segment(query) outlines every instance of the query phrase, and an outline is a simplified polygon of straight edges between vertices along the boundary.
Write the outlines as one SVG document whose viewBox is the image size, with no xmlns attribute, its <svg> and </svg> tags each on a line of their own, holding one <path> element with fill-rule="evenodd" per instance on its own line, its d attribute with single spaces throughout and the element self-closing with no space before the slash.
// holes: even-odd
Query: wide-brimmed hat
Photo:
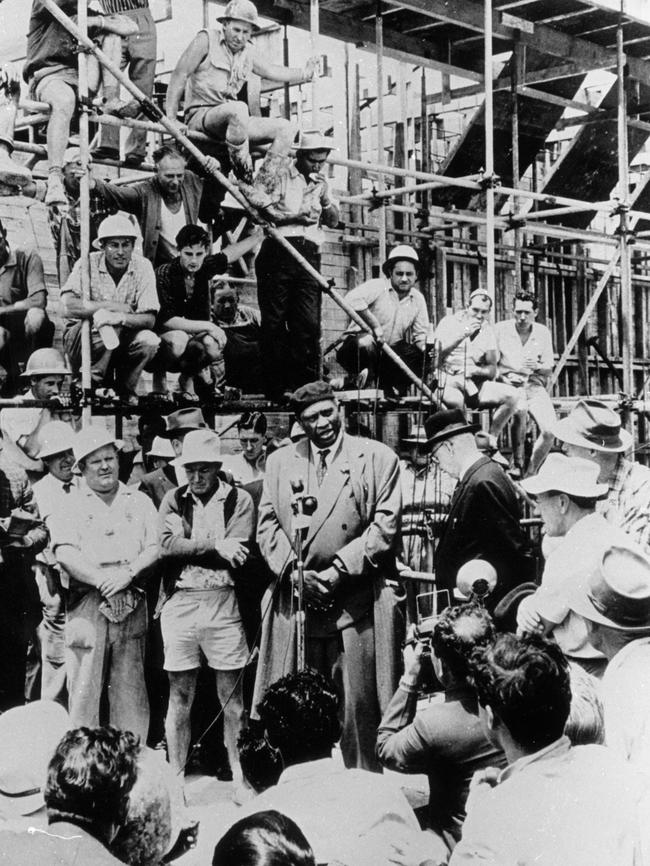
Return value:
<svg viewBox="0 0 650 866">
<path fill-rule="evenodd" d="M 458 409 L 438 410 L 425 420 L 424 427 L 427 435 L 426 446 L 429 451 L 439 442 L 466 433 L 474 433 L 479 429 L 477 424 L 469 423 L 462 410 Z"/>
<path fill-rule="evenodd" d="M 102 249 L 102 241 L 109 239 L 109 238 L 122 237 L 137 239 L 139 233 L 134 224 L 128 217 L 118 214 L 114 214 L 104 219 L 99 225 L 97 235 L 92 245 L 96 249 Z"/>
<path fill-rule="evenodd" d="M 70 425 L 62 421 L 55 420 L 44 425 L 39 434 L 40 447 L 37 456 L 38 459 L 43 459 L 72 450 L 75 440 L 76 434 Z"/>
<path fill-rule="evenodd" d="M 319 380 L 302 385 L 291 394 L 290 401 L 291 409 L 298 419 L 307 408 L 316 403 L 327 400 L 337 400 L 331 385 L 327 382 Z"/>
<path fill-rule="evenodd" d="M 183 409 L 178 410 L 164 417 L 166 428 L 161 435 L 165 438 L 172 439 L 189 432 L 202 429 L 208 429 L 208 426 L 203 416 L 201 409 L 188 407 Z"/>
<path fill-rule="evenodd" d="M 122 448 L 124 443 L 120 440 L 115 438 L 109 431 L 103 428 L 89 425 L 75 435 L 73 445 L 73 454 L 77 465 L 86 457 L 105 446 L 112 445 L 118 450 Z"/>
<path fill-rule="evenodd" d="M 49 763 L 61 739 L 71 726 L 68 714 L 60 704 L 52 701 L 38 700 L 26 705 L 9 709 L 0 716 L 0 816 L 9 818 L 32 814 L 44 806 L 43 794 Z"/>
<path fill-rule="evenodd" d="M 427 444 L 428 438 L 425 426 L 422 424 L 417 425 L 413 425 L 410 430 L 408 436 L 402 437 L 401 441 L 403 445 L 415 445 L 426 446 Z"/>
<path fill-rule="evenodd" d="M 604 552 L 598 566 L 584 585 L 575 588 L 568 601 L 570 608 L 586 619 L 618 630 L 634 632 L 650 631 L 650 561 L 641 548 L 630 544 L 630 546 L 612 546 Z"/>
<path fill-rule="evenodd" d="M 183 443 L 182 453 L 179 459 L 179 463 L 184 466 L 194 463 L 222 463 L 221 450 L 221 442 L 220 438 L 214 431 L 207 429 L 205 430 L 195 430 L 188 433 L 185 437 Z"/>
<path fill-rule="evenodd" d="M 533 496 L 552 491 L 586 499 L 602 499 L 608 494 L 608 486 L 598 482 L 600 467 L 594 461 L 577 457 L 569 457 L 557 452 L 552 452 L 548 456 L 537 474 L 521 481 L 521 485 L 526 492 Z"/>
<path fill-rule="evenodd" d="M 30 378 L 50 376 L 54 375 L 61 376 L 66 376 L 71 375 L 71 371 L 67 367 L 63 356 L 56 348 L 40 348 L 31 353 L 27 361 L 24 371 L 20 374 L 21 378 Z"/>
<path fill-rule="evenodd" d="M 296 151 L 301 150 L 325 150 L 329 151 L 336 150 L 333 144 L 332 138 L 325 135 L 320 130 L 307 130 L 300 133 L 298 142 L 291 147 Z"/>
<path fill-rule="evenodd" d="M 155 436 L 150 449 L 147 453 L 147 456 L 154 457 L 158 457 L 170 459 L 174 459 L 176 455 L 170 440 L 161 436 Z"/>
<path fill-rule="evenodd" d="M 394 247 L 390 252 L 382 265 L 382 270 L 385 276 L 388 276 L 391 269 L 395 262 L 402 260 L 413 262 L 417 267 L 419 264 L 419 258 L 417 252 L 411 245 L 401 244 Z"/>
<path fill-rule="evenodd" d="M 251 0 L 232 0 L 226 6 L 223 15 L 218 17 L 217 20 L 222 23 L 231 20 L 239 20 L 251 24 L 255 30 L 260 30 L 257 8 Z"/>
<path fill-rule="evenodd" d="M 599 451 L 617 453 L 629 450 L 633 443 L 633 437 L 629 432 L 622 428 L 620 415 L 602 402 L 594 399 L 586 399 L 578 402 L 569 415 L 558 422 L 554 430 L 554 434 L 557 438 L 566 443 Z"/>
</svg>

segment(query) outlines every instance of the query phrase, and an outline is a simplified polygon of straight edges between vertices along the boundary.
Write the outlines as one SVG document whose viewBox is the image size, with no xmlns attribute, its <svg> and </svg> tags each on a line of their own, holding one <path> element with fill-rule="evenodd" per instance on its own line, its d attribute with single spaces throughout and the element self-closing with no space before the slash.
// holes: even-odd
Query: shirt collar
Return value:
<svg viewBox="0 0 650 866">
<path fill-rule="evenodd" d="M 79 482 L 79 492 L 89 497 L 94 497 L 105 504 L 103 499 L 94 491 L 89 487 L 85 479 L 82 477 Z M 131 496 L 133 491 L 128 488 L 121 480 L 118 484 L 118 489 L 115 497 L 110 507 L 111 507 L 119 497 L 125 496 Z"/>
<path fill-rule="evenodd" d="M 5 269 L 17 266 L 17 261 L 16 254 L 14 250 L 10 248 L 7 260 L 4 265 L 0 266 L 0 273 L 4 271 Z"/>
<path fill-rule="evenodd" d="M 320 458 L 320 452 L 326 450 L 329 452 L 326 458 L 326 462 L 328 466 L 341 447 L 343 435 L 343 431 L 342 428 L 333 444 L 327 448 L 323 448 L 317 447 L 314 443 L 310 441 L 310 448 L 313 460 L 316 465 L 318 465 Z"/>
<path fill-rule="evenodd" d="M 203 503 L 200 498 L 194 495 L 188 485 L 183 495 L 186 498 L 191 499 L 196 504 L 205 507 L 214 501 L 216 502 L 224 500 L 227 494 L 227 490 L 225 489 L 225 485 L 220 479 L 218 486 L 206 503 Z"/>
<path fill-rule="evenodd" d="M 564 735 L 546 747 L 532 754 L 524 756 L 506 767 L 500 774 L 496 783 L 500 784 L 509 778 L 525 769 L 530 765 L 536 762 L 558 757 L 567 753 L 572 746 L 568 737 Z"/>
</svg>

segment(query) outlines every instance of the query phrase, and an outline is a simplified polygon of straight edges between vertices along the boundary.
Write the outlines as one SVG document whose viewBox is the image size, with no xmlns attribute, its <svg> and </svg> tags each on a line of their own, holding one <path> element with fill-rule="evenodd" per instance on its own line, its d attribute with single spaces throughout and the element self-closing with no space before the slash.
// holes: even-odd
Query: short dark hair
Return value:
<svg viewBox="0 0 650 866">
<path fill-rule="evenodd" d="M 518 637 L 509 633 L 497 635 L 492 644 L 474 653 L 471 665 L 471 674 L 480 705 L 490 706 L 495 715 L 505 726 L 514 740 L 529 753 L 542 749 L 562 736 L 570 710 L 571 694 L 568 663 L 557 644 L 539 636 Z"/>
<path fill-rule="evenodd" d="M 211 244 L 211 240 L 208 232 L 198 225 L 191 224 L 187 224 L 179 230 L 175 240 L 176 246 L 179 251 L 185 247 L 192 246 L 199 244 L 209 250 Z"/>
<path fill-rule="evenodd" d="M 118 824 L 123 821 L 128 805 L 128 796 L 136 781 L 140 739 L 134 734 L 107 726 L 98 728 L 80 727 L 67 732 L 61 740 L 49 765 L 44 797 L 50 820 L 55 816 L 73 816 L 91 825 Z"/>
<path fill-rule="evenodd" d="M 237 430 L 251 430 L 258 434 L 265 435 L 267 430 L 267 419 L 264 413 L 257 411 L 247 411 L 242 414 L 237 422 Z"/>
<path fill-rule="evenodd" d="M 260 793 L 278 782 L 282 769 L 282 758 L 278 749 L 271 746 L 265 734 L 263 724 L 258 720 L 253 719 L 249 721 L 249 726 L 243 730 L 238 737 L 237 744 L 242 772 L 246 780 L 256 792 Z"/>
<path fill-rule="evenodd" d="M 470 671 L 469 663 L 473 652 L 478 648 L 487 646 L 494 640 L 495 632 L 493 621 L 485 608 L 475 602 L 448 607 L 441 613 L 433 629 L 432 647 L 438 659 L 442 662 L 452 675 L 458 679 L 466 679 Z"/>
<path fill-rule="evenodd" d="M 290 765 L 329 756 L 334 745 L 338 741 L 341 729 L 338 714 L 338 698 L 333 685 L 324 675 L 312 670 L 305 670 L 282 678 L 270 686 L 257 707 L 257 713 L 264 726 L 269 743 L 280 750 L 285 764 Z"/>
<path fill-rule="evenodd" d="M 529 292 L 522 290 L 516 293 L 513 300 L 513 307 L 516 301 L 528 302 L 532 304 L 534 311 L 538 310 L 538 301 L 535 295 Z"/>
<path fill-rule="evenodd" d="M 268 810 L 255 813 L 241 819 L 231 826 L 218 842 L 214 850 L 212 866 L 315 866 L 314 854 L 302 831 L 292 819 L 274 810 Z"/>
<path fill-rule="evenodd" d="M 179 159 L 187 163 L 187 158 L 178 148 L 171 144 L 164 144 L 155 150 L 152 155 L 153 161 L 156 166 L 166 157 Z"/>
</svg>

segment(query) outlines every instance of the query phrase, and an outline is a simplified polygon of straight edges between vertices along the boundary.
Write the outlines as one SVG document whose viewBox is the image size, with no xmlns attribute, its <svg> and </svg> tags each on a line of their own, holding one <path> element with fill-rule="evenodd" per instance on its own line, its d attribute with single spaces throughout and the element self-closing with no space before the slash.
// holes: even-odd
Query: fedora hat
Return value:
<svg viewBox="0 0 650 866">
<path fill-rule="evenodd" d="M 154 457 L 158 457 L 170 459 L 174 459 L 176 455 L 174 451 L 170 440 L 161 436 L 155 436 L 152 443 L 151 449 L 147 452 L 147 456 Z"/>
<path fill-rule="evenodd" d="M 608 486 L 597 482 L 601 468 L 594 461 L 577 457 L 570 457 L 557 452 L 552 452 L 548 456 L 537 474 L 521 481 L 521 485 L 526 492 L 533 496 L 552 491 L 560 492 L 587 499 L 602 499 L 608 494 Z"/>
<path fill-rule="evenodd" d="M 189 432 L 202 429 L 208 429 L 208 426 L 204 419 L 201 409 L 188 407 L 174 412 L 164 418 L 166 426 L 165 430 L 161 435 L 165 438 L 172 439 Z"/>
<path fill-rule="evenodd" d="M 629 432 L 622 428 L 620 415 L 602 402 L 594 399 L 586 399 L 578 402 L 569 415 L 558 422 L 553 433 L 560 441 L 598 451 L 615 453 L 629 450 L 633 443 L 633 438 Z"/>
<path fill-rule="evenodd" d="M 412 425 L 412 426 L 408 436 L 402 437 L 402 444 L 407 445 L 417 445 L 426 446 L 428 438 L 426 430 L 423 424 Z"/>
<path fill-rule="evenodd" d="M 382 270 L 385 276 L 389 277 L 389 271 L 396 262 L 402 260 L 409 261 L 415 264 L 416 268 L 419 264 L 419 258 L 417 252 L 411 245 L 401 244 L 396 246 L 391 250 L 382 266 Z"/>
<path fill-rule="evenodd" d="M 98 450 L 109 445 L 113 445 L 117 450 L 121 450 L 123 444 L 122 440 L 116 439 L 107 429 L 89 425 L 75 435 L 73 445 L 73 454 L 77 465 L 86 457 Z"/>
<path fill-rule="evenodd" d="M 292 148 L 298 151 L 311 150 L 325 150 L 329 151 L 336 150 L 333 144 L 332 138 L 324 135 L 320 130 L 307 130 L 300 133 L 298 142 Z"/>
<path fill-rule="evenodd" d="M 429 451 L 438 443 L 456 436 L 467 433 L 475 433 L 478 429 L 478 425 L 469 423 L 464 413 L 459 409 L 438 410 L 426 419 L 424 425 L 427 437 L 426 444 Z"/>
<path fill-rule="evenodd" d="M 118 214 L 114 214 L 105 218 L 99 225 L 96 239 L 93 241 L 92 246 L 96 249 L 102 249 L 102 241 L 106 240 L 110 238 L 121 237 L 133 238 L 134 242 L 138 235 L 138 231 L 133 223 L 128 217 Z"/>
<path fill-rule="evenodd" d="M 634 632 L 650 631 L 650 561 L 640 547 L 630 546 L 613 546 L 605 550 L 598 566 L 589 578 L 585 586 L 578 587 L 569 599 L 569 605 L 572 610 L 588 620 L 617 630 Z"/>
<path fill-rule="evenodd" d="M 179 463 L 184 466 L 194 463 L 222 463 L 220 437 L 214 431 L 208 429 L 204 430 L 195 430 L 188 433 L 184 438 L 182 453 L 179 459 Z"/>
<path fill-rule="evenodd" d="M 73 450 L 75 438 L 75 432 L 70 425 L 62 421 L 54 421 L 48 422 L 41 430 L 39 438 L 40 442 L 40 448 L 36 458 L 42 459 Z"/>
<path fill-rule="evenodd" d="M 30 815 L 44 806 L 43 791 L 46 782 L 48 766 L 58 744 L 64 735 L 71 727 L 69 716 L 61 705 L 52 701 L 40 700 L 5 711 L 0 717 L 0 815 L 7 818 Z"/>
</svg>

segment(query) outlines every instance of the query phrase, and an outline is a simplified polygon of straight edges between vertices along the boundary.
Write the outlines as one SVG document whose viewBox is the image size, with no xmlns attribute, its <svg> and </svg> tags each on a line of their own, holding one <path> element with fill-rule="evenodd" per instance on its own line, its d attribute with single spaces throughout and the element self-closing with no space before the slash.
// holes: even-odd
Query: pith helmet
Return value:
<svg viewBox="0 0 650 866">
<path fill-rule="evenodd" d="M 403 244 L 394 247 L 390 252 L 386 260 L 382 265 L 382 270 L 385 276 L 388 276 L 393 265 L 398 261 L 402 260 L 412 262 L 417 267 L 419 263 L 418 255 L 415 249 L 409 245 Z"/>
<path fill-rule="evenodd" d="M 25 370 L 21 375 L 22 378 L 43 377 L 41 376 L 58 375 L 63 376 L 70 375 L 70 370 L 66 367 L 64 359 L 60 352 L 56 349 L 52 348 L 41 348 L 32 353 L 27 362 Z"/>
<path fill-rule="evenodd" d="M 232 0 L 226 6 L 224 14 L 216 19 L 220 22 L 225 22 L 229 20 L 238 20 L 252 25 L 256 30 L 260 28 L 257 9 L 251 0 Z"/>
</svg>

